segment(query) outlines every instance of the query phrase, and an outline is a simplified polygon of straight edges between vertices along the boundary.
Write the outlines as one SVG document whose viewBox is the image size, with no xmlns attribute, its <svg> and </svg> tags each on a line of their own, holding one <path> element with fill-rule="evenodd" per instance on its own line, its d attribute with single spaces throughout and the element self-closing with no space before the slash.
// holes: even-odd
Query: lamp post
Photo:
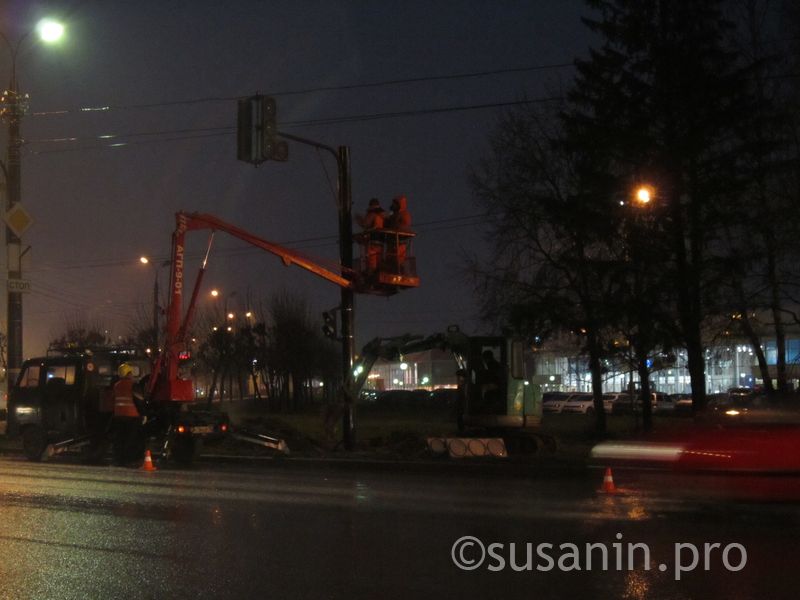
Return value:
<svg viewBox="0 0 800 600">
<path fill-rule="evenodd" d="M 159 273 L 160 269 L 171 264 L 170 260 L 165 260 L 158 264 L 152 263 L 149 258 L 145 256 L 141 256 L 139 260 L 141 264 L 152 266 L 154 274 L 153 292 L 152 323 L 153 330 L 155 351 L 157 352 L 159 347 L 159 332 L 160 328 L 159 317 L 160 311 L 159 306 Z"/>
<path fill-rule="evenodd" d="M 7 159 L 5 163 L 1 163 L 6 185 L 6 214 L 10 215 L 13 208 L 21 201 L 21 121 L 27 107 L 28 95 L 21 95 L 18 90 L 16 61 L 19 49 L 32 31 L 28 31 L 13 44 L 2 31 L 0 36 L 9 51 L 11 58 L 11 70 L 9 88 L 3 92 L 0 114 L 8 125 Z M 22 293 L 16 290 L 12 291 L 11 282 L 20 280 L 22 276 L 21 262 L 22 254 L 21 250 L 20 229 L 6 226 L 6 235 L 8 280 L 7 305 L 7 338 L 8 350 L 7 361 L 9 382 L 17 375 L 22 363 L 22 336 L 23 332 Z M 42 41 L 49 43 L 59 40 L 63 35 L 64 27 L 52 20 L 41 20 L 36 28 Z"/>
<path fill-rule="evenodd" d="M 642 244 L 643 240 L 642 232 L 638 226 L 633 256 L 634 280 L 633 296 L 635 300 L 635 319 L 637 332 L 635 350 L 637 372 L 639 376 L 642 407 L 642 423 L 646 432 L 652 428 L 652 414 L 651 391 L 649 374 L 651 364 L 648 359 L 648 355 L 653 349 L 652 310 L 646 293 L 643 268 L 649 264 L 649 260 L 641 255 L 643 250 Z M 645 184 L 638 186 L 633 193 L 634 203 L 637 211 L 647 210 L 655 197 L 656 191 L 652 186 Z M 639 219 L 637 214 L 636 222 L 640 222 L 647 219 Z M 645 259 L 645 265 L 640 264 Z"/>
</svg>

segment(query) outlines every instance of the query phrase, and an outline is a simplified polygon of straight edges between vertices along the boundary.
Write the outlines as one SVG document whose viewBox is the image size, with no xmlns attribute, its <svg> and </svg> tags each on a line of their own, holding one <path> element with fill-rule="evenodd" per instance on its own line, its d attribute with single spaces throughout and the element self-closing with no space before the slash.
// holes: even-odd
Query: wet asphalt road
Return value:
<svg viewBox="0 0 800 600">
<path fill-rule="evenodd" d="M 630 486 L 625 496 L 597 495 L 603 472 L 544 470 L 493 475 L 481 469 L 432 469 L 331 468 L 318 464 L 202 465 L 189 471 L 162 469 L 153 473 L 113 467 L 91 467 L 60 460 L 39 465 L 8 457 L 0 461 L 0 598 L 510 598 L 797 598 L 797 542 L 800 508 L 797 504 L 739 504 L 714 498 L 667 499 L 675 483 L 641 486 L 638 475 L 616 473 L 617 484 Z M 484 544 L 499 543 L 481 566 L 468 572 L 455 567 L 451 553 L 455 540 L 472 535 Z M 702 549 L 698 570 L 675 577 L 675 543 L 694 543 L 700 550 L 705 542 L 723 544 L 709 555 L 709 571 L 703 571 Z M 581 551 L 589 542 L 608 546 L 610 571 L 601 571 L 599 554 L 591 571 L 562 555 L 559 544 L 575 544 Z M 615 543 L 647 543 L 652 569 L 615 568 Z M 543 553 L 573 570 L 535 570 L 549 565 L 535 550 L 542 543 L 555 544 Z M 474 566 L 481 553 L 474 542 L 454 554 Z M 736 573 L 723 566 L 719 549 L 738 543 L 748 552 L 744 566 L 738 549 L 732 545 L 726 558 Z M 516 567 L 527 567 L 526 543 L 532 543 L 532 570 L 514 571 L 510 566 L 512 541 Z M 679 562 L 689 566 L 692 554 L 683 549 Z M 496 555 L 506 561 L 505 569 L 494 573 L 500 562 Z"/>
</svg>

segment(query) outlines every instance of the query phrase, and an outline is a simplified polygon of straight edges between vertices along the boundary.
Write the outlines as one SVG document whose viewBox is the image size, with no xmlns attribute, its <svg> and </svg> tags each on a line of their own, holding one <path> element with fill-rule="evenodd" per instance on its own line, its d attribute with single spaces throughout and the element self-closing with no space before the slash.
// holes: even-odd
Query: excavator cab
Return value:
<svg viewBox="0 0 800 600">
<path fill-rule="evenodd" d="M 461 383 L 463 405 L 459 423 L 467 427 L 493 427 L 520 428 L 539 427 L 541 420 L 541 389 L 527 377 L 524 358 L 525 346 L 522 339 L 497 336 L 470 336 L 468 350 L 465 354 L 466 368 L 463 372 Z"/>
<path fill-rule="evenodd" d="M 392 295 L 403 289 L 418 287 L 420 282 L 416 272 L 416 260 L 413 254 L 412 244 L 415 233 L 384 229 L 365 231 L 353 237 L 359 247 L 359 254 L 355 262 L 358 275 L 356 286 L 358 292 L 385 296 Z"/>
</svg>

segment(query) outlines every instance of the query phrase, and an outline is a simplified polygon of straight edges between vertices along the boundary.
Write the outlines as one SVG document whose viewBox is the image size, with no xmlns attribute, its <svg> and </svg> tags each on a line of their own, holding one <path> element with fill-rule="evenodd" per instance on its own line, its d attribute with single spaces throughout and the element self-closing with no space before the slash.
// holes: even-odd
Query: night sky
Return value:
<svg viewBox="0 0 800 600">
<path fill-rule="evenodd" d="M 369 198 L 376 195 L 387 209 L 392 195 L 406 193 L 418 236 L 415 247 L 422 286 L 390 298 L 356 297 L 357 346 L 376 335 L 435 332 L 454 322 L 470 333 L 485 330 L 476 318 L 476 302 L 464 272 L 464 253 L 481 250 L 480 209 L 473 201 L 467 178 L 468 165 L 487 153 L 487 137 L 504 108 L 456 110 L 474 105 L 499 104 L 560 94 L 573 77 L 572 60 L 586 52 L 589 37 L 579 18 L 587 9 L 578 1 L 477 2 L 233 1 L 95 1 L 2 3 L 2 31 L 14 42 L 46 14 L 59 16 L 67 27 L 67 38 L 58 47 L 46 47 L 29 37 L 21 47 L 17 61 L 19 89 L 30 94 L 30 112 L 23 122 L 22 203 L 35 219 L 22 244 L 32 246 L 23 262 L 23 277 L 31 281 L 33 291 L 24 297 L 24 356 L 39 354 L 68 321 L 82 320 L 106 328 L 115 339 L 150 310 L 154 271 L 137 263 L 141 254 L 167 259 L 176 210 L 209 212 L 265 238 L 328 259 L 336 259 L 335 161 L 313 149 L 290 142 L 290 162 L 250 166 L 235 159 L 236 98 L 260 92 L 277 98 L 279 130 L 334 146 L 351 147 L 354 212 L 363 212 Z M 216 236 L 205 288 L 220 287 L 234 310 L 286 289 L 306 298 L 314 314 L 339 304 L 339 289 L 223 234 Z M 193 276 L 208 238 L 205 233 L 190 234 L 188 271 Z M 10 53 L 5 49 L 0 60 L 0 77 L 9 77 Z M 167 288 L 167 269 L 160 272 L 162 292 Z M 493 73 L 476 77 L 449 77 L 478 72 Z"/>
</svg>

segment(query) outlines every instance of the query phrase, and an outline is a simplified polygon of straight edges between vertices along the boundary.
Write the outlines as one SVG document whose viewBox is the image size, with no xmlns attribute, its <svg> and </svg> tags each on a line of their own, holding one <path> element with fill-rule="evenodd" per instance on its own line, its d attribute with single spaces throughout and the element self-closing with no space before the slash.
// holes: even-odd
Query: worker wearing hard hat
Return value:
<svg viewBox="0 0 800 600">
<path fill-rule="evenodd" d="M 113 405 L 113 416 L 111 425 L 112 429 L 114 458 L 115 463 L 120 465 L 129 464 L 135 461 L 141 460 L 145 447 L 145 440 L 142 428 L 143 420 L 136 403 L 136 397 L 140 396 L 134 386 L 133 376 L 134 372 L 132 365 L 123 362 L 118 368 L 119 378 L 112 387 Z"/>
<path fill-rule="evenodd" d="M 379 231 L 383 229 L 385 214 L 377 198 L 373 198 L 369 201 L 367 213 L 363 216 L 357 215 L 356 218 L 357 223 L 363 228 L 363 232 L 353 238 L 362 243 L 365 249 L 366 267 L 367 271 L 371 273 L 377 270 L 382 252 L 383 244 L 383 239 Z"/>
<path fill-rule="evenodd" d="M 113 396 L 114 400 L 113 413 L 114 417 L 131 418 L 138 418 L 140 414 L 134 402 L 133 377 L 133 369 L 131 365 L 127 363 L 122 363 L 118 368 L 119 380 L 113 385 Z"/>
</svg>

